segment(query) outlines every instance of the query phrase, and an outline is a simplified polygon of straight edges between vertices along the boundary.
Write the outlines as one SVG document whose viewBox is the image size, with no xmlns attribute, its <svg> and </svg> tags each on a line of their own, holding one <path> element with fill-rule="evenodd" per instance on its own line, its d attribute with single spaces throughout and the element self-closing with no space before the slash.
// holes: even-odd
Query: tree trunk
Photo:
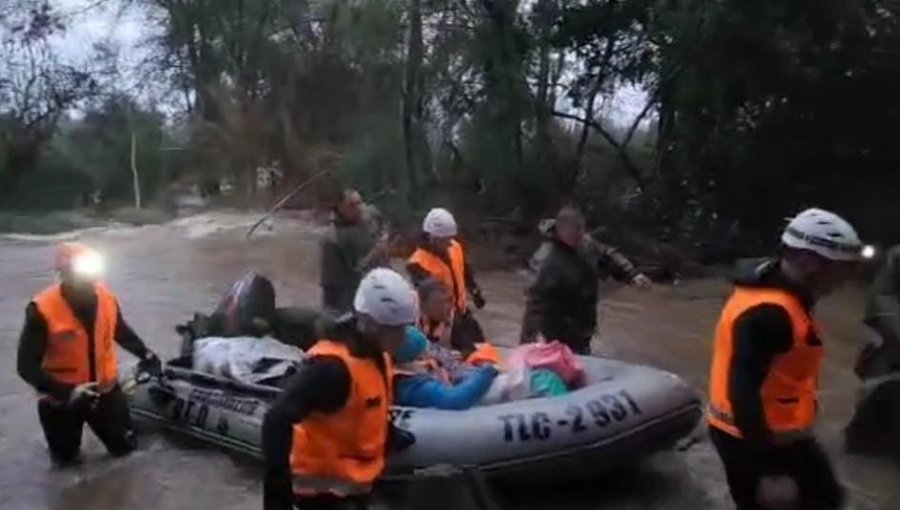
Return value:
<svg viewBox="0 0 900 510">
<path fill-rule="evenodd" d="M 616 152 L 623 165 L 641 189 L 645 187 L 645 180 L 638 167 L 632 160 L 626 151 L 624 146 L 619 142 L 598 122 L 591 119 L 582 118 L 565 112 L 554 111 L 553 115 L 562 118 L 576 121 L 589 126 L 598 132 Z"/>
<path fill-rule="evenodd" d="M 549 38 L 552 21 L 552 2 L 548 0 L 540 0 L 535 10 L 539 18 L 539 61 L 537 83 L 536 112 L 535 110 L 538 161 L 541 168 L 549 169 L 553 167 L 553 163 L 551 155 L 552 143 L 550 132 L 550 125 L 551 117 L 549 113 L 555 105 L 549 104 L 549 92 L 551 84 L 550 61 L 550 43 Z"/>
<path fill-rule="evenodd" d="M 132 129 L 131 138 L 131 154 L 130 158 L 133 182 L 135 209 L 142 209 L 142 204 L 139 173 L 137 166 L 136 154 L 137 150 L 137 143 L 135 131 Z"/>
<path fill-rule="evenodd" d="M 423 55 L 423 44 L 421 0 L 411 0 L 409 10 L 409 28 L 402 113 L 403 119 L 403 133 L 404 139 L 408 189 L 401 189 L 401 193 L 411 199 L 417 195 L 415 192 L 418 188 L 418 178 L 421 173 L 420 168 L 421 159 L 418 147 L 420 140 L 418 132 L 421 128 L 421 123 L 419 117 L 421 113 L 421 70 Z"/>
</svg>

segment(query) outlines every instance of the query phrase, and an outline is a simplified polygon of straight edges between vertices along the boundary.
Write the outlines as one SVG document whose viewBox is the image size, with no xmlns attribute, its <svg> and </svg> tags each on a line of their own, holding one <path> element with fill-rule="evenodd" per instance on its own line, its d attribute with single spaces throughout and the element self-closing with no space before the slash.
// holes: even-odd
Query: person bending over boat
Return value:
<svg viewBox="0 0 900 510">
<path fill-rule="evenodd" d="M 355 313 L 339 318 L 325 337 L 310 349 L 304 367 L 287 385 L 286 389 L 266 414 L 262 429 L 262 449 L 265 461 L 264 510 L 349 508 L 362 509 L 367 507 L 372 484 L 384 469 L 389 430 L 388 415 L 392 399 L 393 368 L 390 355 L 404 344 L 406 328 L 417 319 L 416 299 L 411 285 L 397 273 L 380 267 L 371 271 L 362 280 L 353 301 Z"/>
<path fill-rule="evenodd" d="M 487 363 L 462 370 L 457 370 L 458 378 L 454 378 L 448 369 L 429 353 L 429 341 L 422 332 L 413 327 L 408 327 L 404 346 L 395 353 L 396 366 L 394 390 L 395 404 L 401 406 L 450 410 L 466 410 L 477 404 L 490 388 L 499 371 L 493 364 Z"/>
<path fill-rule="evenodd" d="M 116 296 L 100 281 L 103 271 L 103 261 L 101 255 L 87 246 L 75 243 L 64 243 L 57 247 L 55 265 L 60 281 L 44 290 L 31 301 L 26 310 L 26 320 L 20 336 L 17 363 L 19 375 L 42 395 L 38 401 L 38 413 L 52 460 L 57 466 L 79 463 L 83 426 L 87 422 L 112 456 L 124 456 L 135 449 L 136 441 L 125 396 L 119 387 L 116 343 L 139 358 L 138 370 L 158 375 L 161 371 L 161 362 L 124 320 Z"/>
<path fill-rule="evenodd" d="M 832 292 L 852 275 L 862 253 L 859 237 L 851 225 L 835 214 L 819 209 L 808 209 L 792 219 L 781 236 L 782 248 L 778 257 L 738 273 L 733 292 L 725 304 L 715 331 L 709 387 L 709 435 L 723 464 L 730 492 L 738 510 L 781 508 L 837 509 L 843 507 L 844 493 L 834 474 L 830 463 L 813 433 L 818 405 L 818 383 L 824 352 L 820 328 L 813 319 L 812 308 L 819 299 Z"/>
</svg>

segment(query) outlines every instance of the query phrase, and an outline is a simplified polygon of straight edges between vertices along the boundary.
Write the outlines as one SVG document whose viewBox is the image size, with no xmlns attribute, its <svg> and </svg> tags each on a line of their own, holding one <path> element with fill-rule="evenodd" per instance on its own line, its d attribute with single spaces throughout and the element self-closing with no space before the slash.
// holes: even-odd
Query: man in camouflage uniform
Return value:
<svg viewBox="0 0 900 510">
<path fill-rule="evenodd" d="M 334 208 L 331 228 L 324 238 L 322 246 L 321 277 L 323 308 L 337 315 L 351 310 L 354 295 L 363 275 L 375 267 L 384 267 L 390 264 L 387 249 L 388 233 L 380 215 L 375 207 L 364 203 L 359 193 L 352 189 L 344 189 Z"/>
<path fill-rule="evenodd" d="M 565 343 L 576 353 L 589 354 L 591 338 L 597 326 L 598 280 L 610 275 L 620 280 L 643 286 L 650 284 L 649 279 L 635 269 L 632 263 L 614 248 L 598 242 L 585 233 L 585 219 L 577 208 L 568 206 L 561 209 L 552 223 L 546 222 L 542 224 L 542 232 L 551 238 L 540 248 L 531 261 L 532 268 L 537 269 L 537 275 L 529 290 L 521 337 L 523 343 L 532 342 L 540 335 L 549 340 L 559 340 Z"/>
</svg>

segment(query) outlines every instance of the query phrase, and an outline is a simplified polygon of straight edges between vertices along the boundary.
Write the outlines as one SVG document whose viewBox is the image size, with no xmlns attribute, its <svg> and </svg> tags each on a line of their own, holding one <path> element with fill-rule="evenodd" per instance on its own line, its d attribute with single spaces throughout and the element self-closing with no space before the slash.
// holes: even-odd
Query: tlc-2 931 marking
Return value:
<svg viewBox="0 0 900 510">
<path fill-rule="evenodd" d="M 613 423 L 624 421 L 627 417 L 641 414 L 642 410 L 627 391 L 622 390 L 616 393 L 606 394 L 581 404 L 572 404 L 565 409 L 565 416 L 554 419 L 547 412 L 521 413 L 511 413 L 497 417 L 503 424 L 503 437 L 506 442 L 544 441 L 550 439 L 560 428 L 572 434 L 581 434 L 593 428 L 604 428 Z"/>
</svg>

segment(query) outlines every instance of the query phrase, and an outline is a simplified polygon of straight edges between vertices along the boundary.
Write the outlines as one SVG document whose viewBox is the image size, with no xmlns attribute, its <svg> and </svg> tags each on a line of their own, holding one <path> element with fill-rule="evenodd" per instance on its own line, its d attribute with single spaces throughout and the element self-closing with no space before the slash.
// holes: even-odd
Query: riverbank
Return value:
<svg viewBox="0 0 900 510">
<path fill-rule="evenodd" d="M 211 207 L 207 202 L 178 208 L 178 214 L 155 208 L 138 209 L 123 207 L 101 212 L 90 209 L 44 212 L 0 210 L 0 235 L 16 240 L 64 239 L 81 237 L 85 234 L 133 227 L 170 225 L 176 229 L 188 231 L 190 238 L 202 237 L 219 231 L 237 228 L 248 230 L 265 215 L 263 211 L 222 207 Z M 463 234 L 472 265 L 478 270 L 526 269 L 529 258 L 542 240 L 536 228 L 522 223 L 501 223 L 494 220 L 464 226 Z M 618 247 L 646 273 L 658 282 L 669 283 L 678 279 L 710 276 L 709 270 L 671 247 L 630 231 L 625 235 L 617 231 L 599 233 L 598 239 Z M 316 233 L 327 226 L 329 212 L 325 210 L 281 210 L 256 228 L 252 237 L 290 232 L 296 234 L 296 223 L 304 224 L 306 230 Z M 406 258 L 412 251 L 418 239 L 418 226 L 392 229 L 391 255 L 397 258 Z"/>
<path fill-rule="evenodd" d="M 154 209 L 117 208 L 106 212 L 98 212 L 90 209 L 38 212 L 32 211 L 0 210 L 0 234 L 50 235 L 61 234 L 92 229 L 114 227 L 120 225 L 137 226 L 162 224 L 172 220 L 174 216 L 162 210 Z"/>
</svg>

